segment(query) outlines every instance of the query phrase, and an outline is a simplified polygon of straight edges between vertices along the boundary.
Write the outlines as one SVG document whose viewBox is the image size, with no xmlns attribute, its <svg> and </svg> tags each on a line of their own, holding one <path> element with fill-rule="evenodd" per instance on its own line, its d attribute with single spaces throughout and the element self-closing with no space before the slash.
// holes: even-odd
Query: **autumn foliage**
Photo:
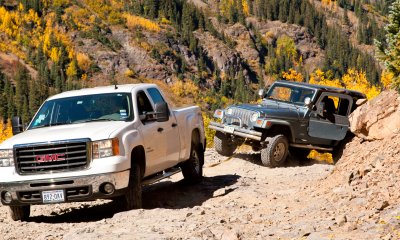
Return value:
<svg viewBox="0 0 400 240">
<path fill-rule="evenodd" d="M 13 136 L 12 131 L 12 127 L 10 121 L 9 121 L 5 124 L 1 119 L 0 122 L 0 143 L 4 141 L 12 136 Z"/>
<path fill-rule="evenodd" d="M 143 28 L 147 30 L 155 32 L 159 32 L 161 29 L 158 24 L 150 20 L 139 16 L 136 16 L 126 13 L 122 15 L 125 17 L 127 27 L 132 28 Z"/>
</svg>

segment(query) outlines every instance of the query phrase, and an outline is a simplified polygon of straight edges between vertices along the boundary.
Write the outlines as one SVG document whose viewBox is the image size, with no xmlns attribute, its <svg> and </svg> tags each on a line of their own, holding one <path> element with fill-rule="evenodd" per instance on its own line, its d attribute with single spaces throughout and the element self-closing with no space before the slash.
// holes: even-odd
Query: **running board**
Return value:
<svg viewBox="0 0 400 240">
<path fill-rule="evenodd" d="M 177 173 L 181 172 L 181 169 L 178 167 L 174 167 L 172 168 L 166 169 L 165 171 L 152 175 L 151 175 L 147 177 L 142 180 L 142 185 L 150 185 L 161 180 L 169 177 Z"/>
<path fill-rule="evenodd" d="M 310 145 L 296 144 L 290 144 L 291 147 L 302 148 L 315 150 L 328 151 L 333 151 L 333 148 L 327 148 Z"/>
</svg>

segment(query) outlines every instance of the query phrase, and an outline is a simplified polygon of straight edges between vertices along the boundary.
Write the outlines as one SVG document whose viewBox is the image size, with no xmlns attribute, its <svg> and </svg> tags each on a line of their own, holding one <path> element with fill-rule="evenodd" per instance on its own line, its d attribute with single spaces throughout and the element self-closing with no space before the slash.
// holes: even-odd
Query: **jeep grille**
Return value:
<svg viewBox="0 0 400 240">
<path fill-rule="evenodd" d="M 251 120 L 250 120 L 252 115 L 257 112 L 253 111 L 239 108 L 234 108 L 236 107 L 232 108 L 233 111 L 231 115 L 226 115 L 227 119 L 227 123 L 235 125 L 240 125 L 240 121 L 236 118 L 240 118 L 244 127 L 248 127 L 250 124 Z"/>
</svg>

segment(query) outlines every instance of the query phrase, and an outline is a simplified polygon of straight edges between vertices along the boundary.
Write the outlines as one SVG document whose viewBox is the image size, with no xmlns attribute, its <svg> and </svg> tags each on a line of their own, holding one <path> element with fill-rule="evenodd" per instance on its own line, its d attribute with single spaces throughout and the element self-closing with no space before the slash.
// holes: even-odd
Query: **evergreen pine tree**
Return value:
<svg viewBox="0 0 400 240">
<path fill-rule="evenodd" d="M 389 20 L 389 24 L 385 28 L 386 38 L 386 42 L 375 41 L 375 45 L 377 46 L 378 58 L 379 60 L 383 61 L 386 67 L 394 76 L 393 82 L 393 86 L 400 92 L 400 54 L 398 46 L 400 45 L 399 32 L 400 34 L 400 0 L 395 0 L 390 9 Z"/>
</svg>

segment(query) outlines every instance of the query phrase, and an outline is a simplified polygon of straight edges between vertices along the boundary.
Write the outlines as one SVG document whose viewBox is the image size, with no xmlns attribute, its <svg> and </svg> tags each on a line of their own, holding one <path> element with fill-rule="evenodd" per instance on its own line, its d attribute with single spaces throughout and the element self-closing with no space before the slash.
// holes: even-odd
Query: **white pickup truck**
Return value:
<svg viewBox="0 0 400 240">
<path fill-rule="evenodd" d="M 169 107 L 158 87 L 153 84 L 130 84 L 94 88 L 65 92 L 51 97 L 45 101 L 24 132 L 19 116 L 12 119 L 14 136 L 0 144 L 0 198 L 3 205 L 9 206 L 11 219 L 16 220 L 25 220 L 30 216 L 30 205 L 94 200 L 104 198 L 115 198 L 127 210 L 142 207 L 142 186 L 153 183 L 178 172 L 182 171 L 184 179 L 190 182 L 197 182 L 201 180 L 204 161 L 205 139 L 203 121 L 199 107 L 195 106 L 173 110 Z"/>
</svg>

